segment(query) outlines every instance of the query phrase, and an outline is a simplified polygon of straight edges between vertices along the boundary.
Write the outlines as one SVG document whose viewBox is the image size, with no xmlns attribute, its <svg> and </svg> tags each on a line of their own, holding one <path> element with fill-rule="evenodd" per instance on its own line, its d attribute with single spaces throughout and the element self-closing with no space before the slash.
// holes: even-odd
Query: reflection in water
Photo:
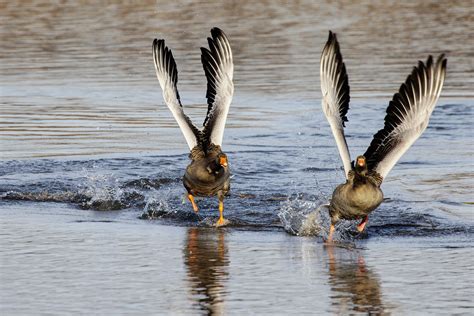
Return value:
<svg viewBox="0 0 474 316">
<path fill-rule="evenodd" d="M 330 246 L 327 248 L 329 267 L 329 282 L 332 292 L 331 297 L 333 306 L 341 313 L 360 312 L 370 314 L 388 314 L 384 307 L 382 300 L 382 294 L 379 277 L 368 269 L 363 258 L 360 253 L 349 250 Z M 356 258 L 353 257 L 356 253 Z"/>
<path fill-rule="evenodd" d="M 187 236 L 186 247 L 184 251 L 184 261 L 188 271 L 188 276 L 190 283 L 190 287 L 193 298 L 197 303 L 200 309 L 206 311 L 208 315 L 222 314 L 225 294 L 224 284 L 228 277 L 228 263 L 229 265 L 228 250 L 225 241 L 224 231 L 220 229 L 219 230 L 193 227 L 188 229 Z"/>
</svg>

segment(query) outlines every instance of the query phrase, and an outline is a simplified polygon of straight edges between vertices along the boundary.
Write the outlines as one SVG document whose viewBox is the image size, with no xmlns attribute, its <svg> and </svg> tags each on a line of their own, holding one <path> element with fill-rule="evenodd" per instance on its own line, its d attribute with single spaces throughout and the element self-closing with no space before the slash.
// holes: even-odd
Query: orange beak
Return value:
<svg viewBox="0 0 474 316">
<path fill-rule="evenodd" d="M 228 164 L 227 159 L 226 157 L 220 157 L 219 164 L 224 167 L 227 167 Z"/>
</svg>

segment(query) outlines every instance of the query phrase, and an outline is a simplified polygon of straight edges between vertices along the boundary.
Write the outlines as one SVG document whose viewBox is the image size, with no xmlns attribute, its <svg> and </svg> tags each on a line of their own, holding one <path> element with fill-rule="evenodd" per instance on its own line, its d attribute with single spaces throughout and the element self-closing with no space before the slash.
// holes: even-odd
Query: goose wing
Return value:
<svg viewBox="0 0 474 316">
<path fill-rule="evenodd" d="M 345 65 L 343 61 L 336 35 L 330 31 L 328 40 L 322 52 L 320 64 L 320 70 L 322 97 L 322 105 L 323 111 L 329 123 L 339 151 L 344 167 L 346 178 L 351 168 L 351 160 L 347 144 L 344 133 L 345 122 L 348 121 L 346 115 L 348 111 L 350 98 L 349 94 L 350 90 Z"/>
<path fill-rule="evenodd" d="M 401 86 L 398 93 L 395 94 L 386 111 L 384 128 L 380 130 L 375 134 L 371 143 L 364 155 L 366 158 L 369 170 L 374 170 L 379 173 L 382 177 L 385 177 L 401 157 L 421 135 L 428 125 L 429 119 L 440 95 L 445 78 L 447 61 L 447 59 L 441 54 L 435 63 L 430 55 L 425 65 L 421 60 Z"/>
<path fill-rule="evenodd" d="M 163 97 L 166 104 L 172 113 L 180 128 L 190 149 L 194 148 L 199 142 L 201 132 L 199 130 L 192 122 L 190 118 L 184 114 L 177 87 L 178 75 L 176 64 L 171 51 L 165 44 L 164 40 L 160 39 L 160 40 L 155 39 L 153 42 L 153 53 L 154 63 L 158 80 L 163 92 Z"/>
<path fill-rule="evenodd" d="M 234 90 L 233 81 L 233 60 L 231 48 L 228 40 L 223 31 L 218 28 L 213 28 L 211 31 L 212 38 L 208 38 L 209 49 L 202 47 L 201 50 L 202 54 L 201 59 L 207 80 L 207 90 L 208 110 L 203 129 L 204 138 L 210 143 L 217 145 L 222 145 L 224 131 L 226 120 L 233 95 Z"/>
</svg>

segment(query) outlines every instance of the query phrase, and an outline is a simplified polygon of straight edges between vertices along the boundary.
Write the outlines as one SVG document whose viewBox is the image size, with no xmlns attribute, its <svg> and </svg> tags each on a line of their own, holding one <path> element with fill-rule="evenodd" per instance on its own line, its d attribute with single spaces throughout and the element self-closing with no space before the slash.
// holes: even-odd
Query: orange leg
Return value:
<svg viewBox="0 0 474 316">
<path fill-rule="evenodd" d="M 190 202 L 192 203 L 193 209 L 197 214 L 198 212 L 198 207 L 195 202 L 194 197 L 192 194 L 188 194 L 188 196 L 187 196 Z"/>
<path fill-rule="evenodd" d="M 368 216 L 365 216 L 361 222 L 357 227 L 358 232 L 362 232 L 365 228 L 366 225 L 368 221 Z"/>
<path fill-rule="evenodd" d="M 326 243 L 331 244 L 333 241 L 333 235 L 335 230 L 335 226 L 336 225 L 332 224 L 330 226 L 328 238 L 326 242 Z"/>
<path fill-rule="evenodd" d="M 224 221 L 223 213 L 224 209 L 224 205 L 222 200 L 220 198 L 219 201 L 219 211 L 220 215 L 219 219 L 216 224 L 216 226 L 220 226 L 224 225 L 225 222 Z"/>
</svg>

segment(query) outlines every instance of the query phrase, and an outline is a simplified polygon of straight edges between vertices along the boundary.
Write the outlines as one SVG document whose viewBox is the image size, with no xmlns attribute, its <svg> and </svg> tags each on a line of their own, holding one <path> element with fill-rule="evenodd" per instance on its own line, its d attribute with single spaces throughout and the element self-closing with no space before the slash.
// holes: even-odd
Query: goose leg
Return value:
<svg viewBox="0 0 474 316">
<path fill-rule="evenodd" d="M 362 232 L 365 228 L 366 225 L 368 221 L 368 216 L 365 216 L 361 222 L 357 227 L 358 232 Z"/>
<path fill-rule="evenodd" d="M 218 193 L 219 205 L 219 212 L 220 216 L 218 222 L 217 220 L 216 226 L 220 226 L 224 225 L 225 221 L 224 220 L 223 214 L 224 208 L 224 204 L 223 202 L 224 198 L 224 194 L 220 192 Z"/>
<path fill-rule="evenodd" d="M 198 207 L 195 202 L 194 197 L 192 194 L 188 194 L 188 196 L 187 196 L 190 202 L 192 203 L 193 209 L 197 214 L 198 212 Z"/>
<path fill-rule="evenodd" d="M 333 241 L 333 236 L 335 229 L 335 225 L 331 223 L 330 227 L 329 232 L 328 238 L 326 242 L 327 243 L 331 244 Z"/>
</svg>

